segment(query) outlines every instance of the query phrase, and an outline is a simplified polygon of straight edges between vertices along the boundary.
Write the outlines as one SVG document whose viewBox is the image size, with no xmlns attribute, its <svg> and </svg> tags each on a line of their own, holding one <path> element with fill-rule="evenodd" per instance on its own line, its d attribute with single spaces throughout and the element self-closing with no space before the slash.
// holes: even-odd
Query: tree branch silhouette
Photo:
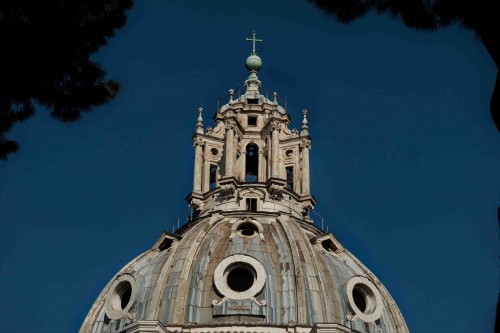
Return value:
<svg viewBox="0 0 500 333">
<path fill-rule="evenodd" d="M 107 103 L 117 96 L 120 86 L 118 82 L 106 79 L 106 72 L 100 65 L 90 59 L 126 22 L 126 13 L 132 6 L 134 0 L 49 0 L 43 1 L 21 0 L 3 0 L 0 5 L 0 159 L 6 160 L 9 155 L 19 150 L 18 143 L 3 137 L 16 123 L 23 122 L 34 114 L 36 104 L 49 108 L 53 117 L 64 122 L 73 122 L 79 120 L 84 112 L 89 112 L 93 107 Z"/>
<path fill-rule="evenodd" d="M 500 61 L 500 18 L 495 1 L 483 0 L 307 0 L 322 10 L 333 16 L 341 23 L 348 23 L 373 11 L 379 14 L 387 13 L 402 21 L 406 26 L 419 30 L 435 31 L 455 23 L 473 31 L 486 48 L 497 67 L 496 80 L 490 103 L 490 112 L 496 127 L 500 132 L 500 87 L 498 70 Z"/>
</svg>

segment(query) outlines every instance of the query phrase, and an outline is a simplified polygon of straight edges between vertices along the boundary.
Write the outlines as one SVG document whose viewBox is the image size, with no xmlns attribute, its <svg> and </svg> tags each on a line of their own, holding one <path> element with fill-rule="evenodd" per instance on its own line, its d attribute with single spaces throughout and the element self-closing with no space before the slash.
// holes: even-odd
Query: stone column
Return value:
<svg viewBox="0 0 500 333">
<path fill-rule="evenodd" d="M 196 192 L 201 193 L 202 180 L 202 176 L 203 154 L 203 142 L 200 138 L 196 138 L 194 143 L 195 149 L 194 175 L 193 188 L 193 192 Z"/>
<path fill-rule="evenodd" d="M 234 131 L 233 126 L 235 126 L 231 123 L 229 121 L 226 125 L 227 127 L 225 149 L 226 147 L 225 156 L 225 177 L 233 177 L 234 175 L 234 157 L 235 153 L 234 148 Z"/>
<path fill-rule="evenodd" d="M 208 150 L 210 149 L 205 149 L 204 159 L 203 164 L 203 184 L 202 189 L 203 193 L 209 191 L 210 189 L 210 162 L 208 156 L 209 152 Z"/>
<path fill-rule="evenodd" d="M 238 181 L 245 182 L 246 180 L 246 171 L 247 173 L 246 166 L 246 154 L 247 154 L 246 150 L 242 150 L 241 153 L 240 157 L 237 161 L 238 166 L 237 167 L 237 176 L 235 177 Z M 239 165 L 238 163 L 239 160 Z"/>
<path fill-rule="evenodd" d="M 279 122 L 278 124 L 277 122 L 272 125 L 273 127 L 271 142 L 272 141 L 271 161 L 272 177 L 279 177 L 279 165 L 278 161 L 279 157 Z"/>
<path fill-rule="evenodd" d="M 272 153 L 271 140 L 269 136 L 266 144 L 267 148 L 266 167 L 266 179 L 264 180 L 268 181 L 266 180 L 271 177 L 272 174 L 271 169 L 271 159 Z"/>
<path fill-rule="evenodd" d="M 264 161 L 263 153 L 262 149 L 259 149 L 258 161 L 259 165 L 258 170 L 258 176 L 257 181 L 260 182 L 265 182 L 265 175 L 264 177 L 265 171 L 265 166 L 266 168 Z"/>
<path fill-rule="evenodd" d="M 299 150 L 300 145 L 300 143 L 298 148 L 297 146 L 297 151 L 300 153 L 295 154 L 294 163 L 294 191 L 297 193 L 302 193 L 302 182 L 301 165 L 300 148 Z"/>
<path fill-rule="evenodd" d="M 309 156 L 310 142 L 304 140 L 301 146 L 302 146 L 302 194 L 309 194 L 310 192 L 310 183 L 309 162 Z"/>
</svg>

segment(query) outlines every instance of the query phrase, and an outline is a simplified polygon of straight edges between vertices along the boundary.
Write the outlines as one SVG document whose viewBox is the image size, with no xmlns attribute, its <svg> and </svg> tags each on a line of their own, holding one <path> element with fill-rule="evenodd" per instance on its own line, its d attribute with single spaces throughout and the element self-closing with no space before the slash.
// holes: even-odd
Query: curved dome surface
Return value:
<svg viewBox="0 0 500 333">
<path fill-rule="evenodd" d="M 377 279 L 351 254 L 341 246 L 331 234 L 325 234 L 315 227 L 290 216 L 283 215 L 272 217 L 255 214 L 217 214 L 203 218 L 179 231 L 180 238 L 165 233 L 152 249 L 142 254 L 122 269 L 102 292 L 82 326 L 82 332 L 111 332 L 110 318 L 106 305 L 116 293 L 114 281 L 125 275 L 134 279 L 137 285 L 132 288 L 136 293 L 123 308 L 129 306 L 124 316 L 113 326 L 122 327 L 133 321 L 156 320 L 166 327 L 174 325 L 189 326 L 208 326 L 226 324 L 255 324 L 277 326 L 312 326 L 316 323 L 336 323 L 361 332 L 401 332 L 404 322 L 391 297 Z M 374 304 L 380 315 L 375 321 L 351 320 L 355 312 L 349 300 L 347 286 L 350 280 L 356 277 L 363 277 L 373 282 L 380 299 L 380 304 Z M 251 257 L 262 265 L 259 277 L 253 276 L 253 283 L 259 278 L 264 281 L 263 288 L 243 300 L 233 299 L 228 291 L 232 289 L 241 294 L 238 285 L 247 275 L 255 275 L 250 269 L 236 274 L 236 280 L 227 282 L 224 287 L 217 288 L 216 279 L 230 278 L 215 274 L 218 267 L 226 259 L 240 265 L 256 266 L 246 261 Z"/>
</svg>

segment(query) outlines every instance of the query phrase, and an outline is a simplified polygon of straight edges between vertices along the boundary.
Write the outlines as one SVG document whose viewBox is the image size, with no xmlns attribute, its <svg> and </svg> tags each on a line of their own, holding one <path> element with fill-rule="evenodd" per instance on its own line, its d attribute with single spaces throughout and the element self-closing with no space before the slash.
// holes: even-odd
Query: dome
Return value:
<svg viewBox="0 0 500 333">
<path fill-rule="evenodd" d="M 203 128 L 203 108 L 199 107 L 194 140 L 194 163 L 193 190 L 186 198 L 192 213 L 187 223 L 173 233 L 164 232 L 152 247 L 125 266 L 114 276 L 95 301 L 80 329 L 80 333 L 138 333 L 142 332 L 225 333 L 409 333 L 404 320 L 395 302 L 380 281 L 353 255 L 341 245 L 334 235 L 315 226 L 310 214 L 317 202 L 310 190 L 310 150 L 312 141 L 307 120 L 308 110 L 303 110 L 302 131 L 288 128 L 291 118 L 285 109 L 278 105 L 276 92 L 272 102 L 258 93 L 259 83 L 256 73 L 263 63 L 255 53 L 255 32 L 250 40 L 254 43 L 253 53 L 245 62 L 251 73 L 246 83 L 247 92 L 233 100 L 234 90 L 230 89 L 230 102 L 217 108 L 215 128 Z"/>
<path fill-rule="evenodd" d="M 250 71 L 258 71 L 261 69 L 262 65 L 262 61 L 260 57 L 256 54 L 252 54 L 246 58 L 246 68 Z"/>
<path fill-rule="evenodd" d="M 268 326 L 300 326 L 311 327 L 317 323 L 332 323 L 350 327 L 357 332 L 403 332 L 404 322 L 392 299 L 379 281 L 349 252 L 330 233 L 325 234 L 320 229 L 289 214 L 251 213 L 237 212 L 221 213 L 214 207 L 201 218 L 181 228 L 176 235 L 164 233 L 152 248 L 139 256 L 121 269 L 102 292 L 85 321 L 81 332 L 112 332 L 102 328 L 114 320 L 122 327 L 132 322 L 147 320 L 157 321 L 165 327 L 179 325 L 185 327 L 212 327 L 216 325 L 238 324 Z"/>
</svg>

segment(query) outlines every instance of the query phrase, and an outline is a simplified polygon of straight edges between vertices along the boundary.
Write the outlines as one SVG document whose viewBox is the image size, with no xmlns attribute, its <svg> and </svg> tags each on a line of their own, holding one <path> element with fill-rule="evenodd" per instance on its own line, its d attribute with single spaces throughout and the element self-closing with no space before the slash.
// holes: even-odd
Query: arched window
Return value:
<svg viewBox="0 0 500 333">
<path fill-rule="evenodd" d="M 248 182 L 257 182 L 258 176 L 258 146 L 255 144 L 251 143 L 247 145 L 246 150 L 245 176 L 245 181 Z"/>
<path fill-rule="evenodd" d="M 209 183 L 209 190 L 215 189 L 217 186 L 217 165 L 213 164 L 210 164 L 210 168 Z"/>
<path fill-rule="evenodd" d="M 286 185 L 287 189 L 291 190 L 292 191 L 294 190 L 293 186 L 294 182 L 294 178 L 293 167 L 291 166 L 285 168 L 286 172 L 286 181 L 287 181 Z"/>
</svg>

